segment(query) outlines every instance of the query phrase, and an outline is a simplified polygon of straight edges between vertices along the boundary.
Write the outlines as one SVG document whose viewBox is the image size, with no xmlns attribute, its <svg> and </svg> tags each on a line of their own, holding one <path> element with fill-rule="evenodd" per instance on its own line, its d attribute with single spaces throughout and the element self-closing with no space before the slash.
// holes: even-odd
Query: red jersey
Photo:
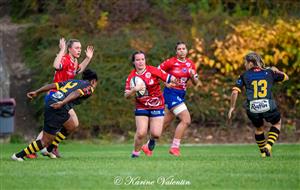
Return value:
<svg viewBox="0 0 300 190">
<path fill-rule="evenodd" d="M 130 80 L 135 76 L 137 76 L 143 79 L 146 85 L 146 90 L 149 92 L 145 95 L 141 97 L 136 97 L 136 109 L 163 109 L 164 107 L 164 99 L 160 88 L 159 79 L 163 80 L 165 82 L 169 83 L 172 76 L 168 74 L 163 71 L 158 69 L 158 68 L 152 66 L 146 65 L 146 68 L 144 72 L 140 74 L 137 73 L 135 69 L 131 71 L 126 80 L 126 83 L 125 90 L 130 90 Z"/>
<path fill-rule="evenodd" d="M 176 58 L 178 57 L 173 57 L 171 58 L 166 60 L 162 63 L 160 65 L 158 68 L 163 70 L 168 73 L 176 77 L 180 82 L 181 83 L 173 87 L 172 88 L 180 90 L 186 90 L 186 86 L 187 82 L 190 78 L 190 72 L 189 74 L 190 69 L 193 69 L 195 71 L 196 68 L 194 63 L 191 60 L 187 59 L 183 62 L 178 59 Z"/>
<path fill-rule="evenodd" d="M 68 54 L 67 54 L 62 57 L 60 65 L 60 69 L 55 71 L 53 82 L 62 82 L 70 79 L 74 79 L 75 76 L 78 72 L 80 67 L 79 67 L 78 63 L 72 61 L 71 56 Z"/>
</svg>

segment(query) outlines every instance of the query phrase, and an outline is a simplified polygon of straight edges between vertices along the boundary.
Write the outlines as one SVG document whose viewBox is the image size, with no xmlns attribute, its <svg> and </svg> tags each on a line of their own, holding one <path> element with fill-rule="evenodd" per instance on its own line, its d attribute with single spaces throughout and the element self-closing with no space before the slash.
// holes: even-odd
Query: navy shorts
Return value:
<svg viewBox="0 0 300 190">
<path fill-rule="evenodd" d="M 174 107 L 184 102 L 185 100 L 184 96 L 185 98 L 186 91 L 184 90 L 179 90 L 165 87 L 163 95 L 165 100 L 165 103 L 168 109 L 170 110 Z"/>
<path fill-rule="evenodd" d="M 62 108 L 58 109 L 53 109 L 50 105 L 53 103 L 55 103 L 55 101 L 49 98 L 45 105 L 44 116 L 44 126 L 43 131 L 53 135 L 57 135 L 55 134 L 60 131 L 63 126 L 63 125 L 70 117 L 69 112 L 68 114 L 68 110 L 64 105 Z"/>
<path fill-rule="evenodd" d="M 281 115 L 277 108 L 271 111 L 268 111 L 264 113 L 251 113 L 248 109 L 247 112 L 248 118 L 250 119 L 253 125 L 257 128 L 262 127 L 264 123 L 263 119 L 264 119 L 268 122 L 269 122 L 273 125 L 279 122 L 281 118 Z"/>
<path fill-rule="evenodd" d="M 135 116 L 142 116 L 155 117 L 164 116 L 164 109 L 156 109 L 150 110 L 140 109 L 136 109 L 135 112 Z"/>
</svg>

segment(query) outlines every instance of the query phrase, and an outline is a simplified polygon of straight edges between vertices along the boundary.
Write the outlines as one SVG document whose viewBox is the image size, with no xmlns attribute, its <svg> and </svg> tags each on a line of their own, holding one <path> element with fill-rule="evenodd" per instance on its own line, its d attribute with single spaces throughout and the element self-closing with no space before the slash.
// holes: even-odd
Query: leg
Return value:
<svg viewBox="0 0 300 190">
<path fill-rule="evenodd" d="M 185 104 L 183 103 L 180 104 L 173 109 L 173 113 L 180 119 L 180 121 L 176 128 L 175 133 L 171 147 L 169 153 L 175 156 L 180 156 L 180 152 L 179 145 L 180 147 L 180 142 L 183 136 L 185 131 L 190 124 L 191 123 L 191 119 L 190 114 Z"/>
<path fill-rule="evenodd" d="M 68 135 L 75 131 L 75 130 L 77 126 L 76 125 L 76 121 L 75 123 L 72 117 L 70 117 L 63 125 L 63 127 L 60 132 L 58 132 L 51 144 L 51 145 L 48 146 L 47 149 L 48 152 L 52 152 L 53 149 L 58 146 L 59 143 L 63 140 L 65 140 Z"/>
<path fill-rule="evenodd" d="M 149 121 L 149 117 L 147 116 L 137 116 L 135 117 L 136 123 L 136 132 L 134 140 L 134 150 L 132 154 L 132 157 L 138 157 L 142 146 L 143 140 L 147 134 Z"/>
<path fill-rule="evenodd" d="M 266 139 L 265 138 L 263 126 L 259 127 L 257 127 L 255 131 L 255 139 L 258 146 L 260 150 L 261 154 L 261 155 L 263 158 L 266 157 L 266 154 L 264 150 L 266 142 Z"/>
<path fill-rule="evenodd" d="M 160 117 L 151 117 L 150 120 L 150 132 L 151 136 L 149 141 L 148 144 L 148 148 L 151 152 L 155 147 L 155 141 L 158 140 L 162 133 L 163 128 L 163 124 L 164 118 L 163 116 L 158 116 Z"/>
<path fill-rule="evenodd" d="M 37 158 L 37 154 L 35 153 L 31 154 L 26 155 L 26 158 L 33 159 Z M 43 135 L 43 131 L 41 131 L 37 137 L 36 140 L 40 140 L 41 139 Z"/>
<path fill-rule="evenodd" d="M 274 124 L 273 125 L 270 129 L 268 134 L 268 138 L 266 146 L 267 149 L 271 152 L 272 147 L 278 138 L 280 133 L 281 125 L 281 119 L 278 123 Z"/>
<path fill-rule="evenodd" d="M 42 149 L 47 146 L 54 140 L 55 136 L 51 134 L 44 131 L 43 130 L 43 134 L 41 139 L 39 140 L 33 141 L 33 142 L 29 144 L 30 145 L 18 153 L 13 155 L 12 158 L 13 160 L 22 161 L 24 156 L 31 154 L 32 154 L 41 150 Z"/>
<path fill-rule="evenodd" d="M 165 109 L 165 114 L 163 124 L 163 130 L 164 130 L 170 126 L 171 122 L 175 119 L 175 115 L 170 111 L 167 109 Z"/>
</svg>

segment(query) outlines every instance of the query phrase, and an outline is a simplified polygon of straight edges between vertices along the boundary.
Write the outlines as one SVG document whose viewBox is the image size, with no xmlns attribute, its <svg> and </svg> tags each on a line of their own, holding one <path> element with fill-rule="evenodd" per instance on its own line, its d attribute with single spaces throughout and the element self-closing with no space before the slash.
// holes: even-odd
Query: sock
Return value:
<svg viewBox="0 0 300 190">
<path fill-rule="evenodd" d="M 32 154 L 41 150 L 42 148 L 43 150 L 43 146 L 41 140 L 36 140 L 29 144 L 30 145 L 15 155 L 20 158 L 20 157 L 22 158 L 27 155 Z"/>
<path fill-rule="evenodd" d="M 255 139 L 257 144 L 259 148 L 261 153 L 263 153 L 263 149 L 265 145 L 266 141 L 264 133 L 260 133 L 262 134 L 255 134 Z"/>
<path fill-rule="evenodd" d="M 148 148 L 151 152 L 155 147 L 155 139 L 153 139 L 151 138 L 148 143 Z"/>
<path fill-rule="evenodd" d="M 68 133 L 66 129 L 64 128 L 62 128 L 60 132 L 58 132 L 54 140 L 51 145 L 48 146 L 47 149 L 48 152 L 52 152 L 53 149 L 58 146 L 58 144 L 62 141 L 66 139 L 66 136 L 68 136 Z"/>
<path fill-rule="evenodd" d="M 275 127 L 272 126 L 270 129 L 269 134 L 268 132 L 268 136 L 267 145 L 268 143 L 271 147 L 273 145 L 278 138 L 279 134 L 280 134 L 280 130 L 279 130 Z"/>
<path fill-rule="evenodd" d="M 172 143 L 171 148 L 179 148 L 181 139 L 178 139 L 174 138 Z"/>
</svg>

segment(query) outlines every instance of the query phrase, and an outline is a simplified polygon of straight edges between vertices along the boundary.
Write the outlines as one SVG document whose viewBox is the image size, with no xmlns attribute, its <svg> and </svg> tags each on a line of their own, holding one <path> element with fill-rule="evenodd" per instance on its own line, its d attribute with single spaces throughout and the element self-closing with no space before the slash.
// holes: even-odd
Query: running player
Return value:
<svg viewBox="0 0 300 190">
<path fill-rule="evenodd" d="M 29 144 L 29 146 L 24 149 L 17 154 L 13 154 L 11 158 L 16 161 L 23 161 L 25 156 L 29 154 L 32 154 L 41 150 L 45 147 L 52 148 L 53 142 L 58 143 L 63 140 L 71 133 L 76 129 L 76 124 L 69 113 L 69 110 L 91 96 L 94 90 L 97 85 L 98 78 L 96 73 L 88 69 L 83 72 L 82 80 L 68 80 L 64 82 L 54 83 L 46 85 L 37 90 L 27 93 L 28 98 L 32 99 L 38 95 L 43 92 L 47 92 L 51 89 L 57 89 L 58 91 L 51 95 L 47 100 L 45 105 L 44 120 L 43 134 L 41 139 L 36 140 Z M 48 157 L 53 157 L 53 153 L 51 151 L 47 152 Z"/>
<path fill-rule="evenodd" d="M 81 53 L 81 44 L 79 40 L 75 39 L 71 39 L 66 43 L 65 39 L 61 37 L 59 44 L 60 51 L 59 52 L 56 57 L 54 61 L 53 66 L 55 68 L 55 72 L 53 82 L 62 82 L 70 79 L 74 79 L 74 78 L 77 74 L 82 73 L 90 62 L 93 56 L 94 49 L 93 46 L 88 46 L 85 52 L 86 53 L 86 57 L 82 62 L 81 64 L 78 64 L 78 58 L 80 57 Z M 75 109 L 70 109 L 69 112 L 71 118 L 77 126 L 79 125 L 78 118 L 74 110 Z M 61 156 L 56 146 L 53 150 L 54 155 L 59 158 Z M 50 98 L 52 94 L 56 92 L 56 89 L 52 89 L 49 93 L 45 98 L 45 102 L 49 96 Z M 36 158 L 38 154 L 32 154 L 25 156 L 28 158 Z M 40 133 L 37 138 L 37 139 L 41 139 L 42 137 L 42 132 L 40 132 Z M 43 155 L 43 150 L 42 153 Z"/>
<path fill-rule="evenodd" d="M 141 51 L 136 51 L 132 56 L 132 63 L 135 69 L 132 70 L 127 78 L 126 82 L 125 91 L 125 97 L 128 98 L 135 95 L 136 106 L 135 113 L 136 128 L 136 132 L 134 140 L 134 149 L 132 153 L 132 157 L 134 158 L 139 156 L 143 141 L 147 134 L 148 128 L 150 128 L 150 138 L 147 149 L 153 150 L 155 146 L 155 140 L 159 138 L 161 134 L 163 125 L 164 113 L 164 99 L 162 93 L 160 89 L 159 79 L 167 83 L 173 82 L 177 81 L 175 77 L 162 71 L 155 67 L 147 65 L 146 62 L 145 53 Z M 131 88 L 130 85 L 130 81 L 135 77 L 140 77 L 144 81 L 145 85 L 140 84 L 136 84 L 136 86 Z M 136 96 L 137 92 L 143 90 L 146 92 L 143 96 Z"/>
<path fill-rule="evenodd" d="M 178 117 L 180 121 L 176 128 L 172 144 L 170 148 L 169 153 L 175 156 L 180 156 L 180 142 L 183 136 L 184 132 L 191 123 L 191 117 L 187 107 L 185 103 L 185 97 L 187 85 L 188 80 L 191 80 L 194 85 L 197 85 L 198 81 L 198 76 L 196 72 L 195 64 L 187 58 L 188 50 L 186 44 L 183 42 L 178 42 L 175 47 L 176 55 L 160 64 L 159 68 L 164 71 L 174 76 L 179 79 L 179 84 L 175 85 L 166 85 L 163 95 L 165 100 L 166 108 L 166 113 L 165 115 L 163 129 L 166 129 L 175 118 Z M 149 150 L 143 149 L 145 152 L 149 152 Z"/>
<path fill-rule="evenodd" d="M 254 52 L 251 52 L 245 56 L 245 66 L 246 70 L 239 78 L 236 82 L 235 86 L 232 91 L 231 98 L 231 104 L 230 109 L 228 113 L 228 119 L 232 119 L 232 114 L 235 109 L 236 102 L 238 94 L 242 89 L 244 85 L 245 87 L 247 99 L 246 102 L 245 107 L 248 117 L 256 128 L 255 133 L 255 138 L 261 153 L 261 157 L 271 156 L 271 150 L 273 145 L 279 136 L 281 125 L 281 117 L 280 113 L 277 108 L 275 101 L 272 97 L 272 91 L 273 84 L 277 82 L 282 81 L 288 80 L 288 76 L 283 72 L 279 71 L 277 68 L 273 67 L 266 69 L 262 68 L 264 64 L 261 56 Z M 264 128 L 264 120 L 273 124 L 269 131 L 267 140 L 265 139 Z"/>
</svg>

